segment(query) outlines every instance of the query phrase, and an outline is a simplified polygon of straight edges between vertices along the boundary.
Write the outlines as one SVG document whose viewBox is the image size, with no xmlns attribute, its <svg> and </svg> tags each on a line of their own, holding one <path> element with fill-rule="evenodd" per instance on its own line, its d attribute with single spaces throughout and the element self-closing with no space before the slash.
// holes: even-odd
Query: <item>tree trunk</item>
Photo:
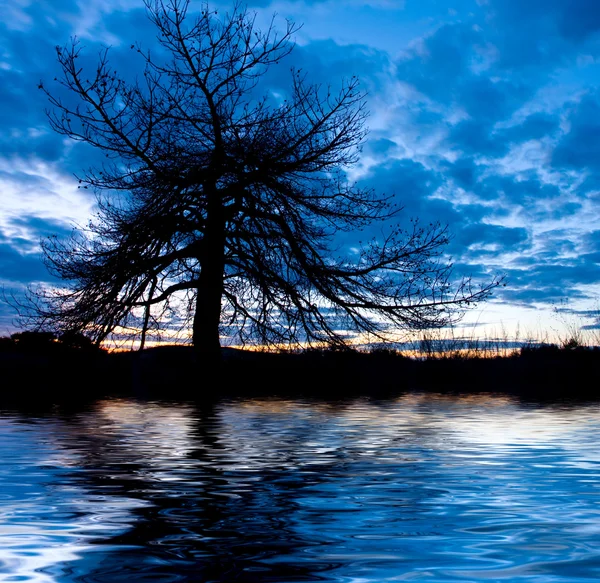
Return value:
<svg viewBox="0 0 600 583">
<path fill-rule="evenodd" d="M 219 328 L 221 315 L 221 306 L 223 290 L 224 264 L 225 229 L 224 215 L 218 190 L 209 197 L 207 212 L 207 222 L 203 240 L 201 258 L 199 256 L 200 272 L 193 323 L 193 344 L 198 353 L 209 363 L 213 359 L 220 360 L 221 352 Z"/>
<path fill-rule="evenodd" d="M 220 338 L 219 329 L 221 310 L 222 282 L 222 270 L 220 281 L 213 269 L 209 269 L 203 265 L 197 292 L 195 311 L 193 322 L 193 344 L 195 348 L 203 357 L 220 359 Z"/>
</svg>

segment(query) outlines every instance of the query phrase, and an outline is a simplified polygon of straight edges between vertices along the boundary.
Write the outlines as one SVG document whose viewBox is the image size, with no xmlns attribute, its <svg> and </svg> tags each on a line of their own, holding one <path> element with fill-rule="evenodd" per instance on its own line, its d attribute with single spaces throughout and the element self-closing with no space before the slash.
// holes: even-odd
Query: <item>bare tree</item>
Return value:
<svg viewBox="0 0 600 583">
<path fill-rule="evenodd" d="M 462 306 L 487 298 L 498 279 L 473 289 L 468 279 L 450 285 L 451 264 L 442 259 L 449 234 L 437 223 L 423 228 L 413 221 L 407 231 L 398 226 L 398 209 L 390 199 L 347 182 L 344 171 L 358 159 L 367 115 L 364 96 L 355 77 L 342 82 L 339 90 L 309 83 L 301 71 L 292 70 L 286 99 L 267 93 L 258 98 L 262 76 L 291 52 L 297 26 L 290 22 L 280 34 L 272 24 L 264 32 L 256 28 L 254 15 L 238 4 L 223 17 L 203 6 L 199 14 L 191 14 L 189 0 L 145 0 L 148 17 L 157 29 L 157 52 L 145 51 L 139 44 L 131 47 L 145 62 L 138 80 L 123 79 L 109 62 L 107 49 L 100 54 L 96 69 L 90 72 L 80 66 L 81 47 L 77 40 L 56 51 L 63 75 L 57 80 L 70 97 L 66 100 L 40 83 L 52 106 L 48 114 L 53 130 L 106 152 L 107 163 L 80 176 L 81 186 L 98 192 L 99 213 L 86 231 L 76 231 L 70 240 L 49 239 L 43 246 L 49 269 L 69 285 L 61 290 L 36 290 L 29 322 L 39 327 L 84 331 L 99 342 L 120 326 L 137 325 L 145 339 L 151 308 L 168 309 L 175 298 L 185 299 L 196 347 L 204 353 L 219 353 L 222 327 L 233 327 L 240 341 L 270 344 L 306 342 L 345 346 L 348 332 L 368 332 L 379 338 L 387 329 L 441 326 L 460 316 Z M 381 224 L 382 236 L 361 244 L 354 256 L 335 247 L 336 234 L 355 231 Z M 146 310 L 141 326 L 134 314 Z"/>
</svg>

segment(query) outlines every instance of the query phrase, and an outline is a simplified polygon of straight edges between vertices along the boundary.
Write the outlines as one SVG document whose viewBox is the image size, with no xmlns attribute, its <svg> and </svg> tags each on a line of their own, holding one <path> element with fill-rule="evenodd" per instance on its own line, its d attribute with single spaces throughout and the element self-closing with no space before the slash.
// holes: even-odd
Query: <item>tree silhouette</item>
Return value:
<svg viewBox="0 0 600 583">
<path fill-rule="evenodd" d="M 339 90 L 309 83 L 304 72 L 292 70 L 286 96 L 260 89 L 265 73 L 290 54 L 297 26 L 288 21 L 284 31 L 278 33 L 273 23 L 263 32 L 256 27 L 255 16 L 238 4 L 223 17 L 203 4 L 200 14 L 191 14 L 188 0 L 145 0 L 147 15 L 156 28 L 158 45 L 152 53 L 135 44 L 131 48 L 144 62 L 143 72 L 133 82 L 118 75 L 104 50 L 92 72 L 80 65 L 81 46 L 76 39 L 56 52 L 62 72 L 55 93 L 40 83 L 52 106 L 48 114 L 53 130 L 106 152 L 106 163 L 80 176 L 81 187 L 96 191 L 100 210 L 86 230 L 77 230 L 69 240 L 48 239 L 42 247 L 50 270 L 69 285 L 61 290 L 39 289 L 30 294 L 29 325 L 85 333 L 99 342 L 121 326 L 136 326 L 143 338 L 152 320 L 160 324 L 160 315 L 183 300 L 194 345 L 204 353 L 219 353 L 221 332 L 228 326 L 242 343 L 286 344 L 302 342 L 345 346 L 351 332 L 367 332 L 379 337 L 388 329 L 441 326 L 458 317 L 465 305 L 486 298 L 498 280 L 473 288 L 468 278 L 450 285 L 451 264 L 442 258 L 449 237 L 445 226 L 411 224 L 407 231 L 398 226 L 399 209 L 390 199 L 348 182 L 344 170 L 357 161 L 366 130 L 365 96 L 356 77 L 343 81 Z M 380 226 L 381 236 L 357 245 L 352 253 L 335 247 L 336 234 Z"/>
</svg>

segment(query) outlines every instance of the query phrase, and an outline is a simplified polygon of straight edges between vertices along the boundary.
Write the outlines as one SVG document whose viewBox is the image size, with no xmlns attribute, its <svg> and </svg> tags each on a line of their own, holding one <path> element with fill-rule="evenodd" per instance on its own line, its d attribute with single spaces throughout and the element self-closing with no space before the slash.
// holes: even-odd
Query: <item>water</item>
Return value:
<svg viewBox="0 0 600 583">
<path fill-rule="evenodd" d="M 226 401 L 211 405 L 107 399 L 76 413 L 56 410 L 37 415 L 0 410 L 0 580 L 44 582 L 281 582 L 330 581 L 354 583 L 393 581 L 457 582 L 484 581 L 559 583 L 600 580 L 600 405 L 529 405 L 501 395 L 455 396 L 408 394 L 393 400 L 375 402 L 365 399 L 334 403 L 276 399 Z"/>
</svg>

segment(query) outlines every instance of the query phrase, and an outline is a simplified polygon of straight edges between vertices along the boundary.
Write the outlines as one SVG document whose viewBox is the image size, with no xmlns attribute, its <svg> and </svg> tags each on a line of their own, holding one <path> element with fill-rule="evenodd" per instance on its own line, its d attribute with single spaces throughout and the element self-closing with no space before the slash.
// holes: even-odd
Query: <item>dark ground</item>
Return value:
<svg viewBox="0 0 600 583">
<path fill-rule="evenodd" d="M 14 343 L 0 338 L 1 402 L 34 402 L 38 404 L 93 399 L 106 396 L 135 396 L 145 398 L 194 399 L 253 396 L 301 396 L 330 399 L 358 396 L 386 398 L 411 390 L 469 393 L 480 392 L 500 392 L 541 399 L 600 399 L 600 348 L 563 349 L 552 345 L 522 349 L 510 357 L 478 358 L 445 357 L 416 360 L 385 350 L 368 353 L 329 351 L 310 351 L 299 353 L 266 353 L 224 349 L 221 362 L 204 363 L 189 346 L 163 346 L 139 352 L 106 352 L 90 346 L 75 346 L 55 342 L 43 344 Z"/>
</svg>

